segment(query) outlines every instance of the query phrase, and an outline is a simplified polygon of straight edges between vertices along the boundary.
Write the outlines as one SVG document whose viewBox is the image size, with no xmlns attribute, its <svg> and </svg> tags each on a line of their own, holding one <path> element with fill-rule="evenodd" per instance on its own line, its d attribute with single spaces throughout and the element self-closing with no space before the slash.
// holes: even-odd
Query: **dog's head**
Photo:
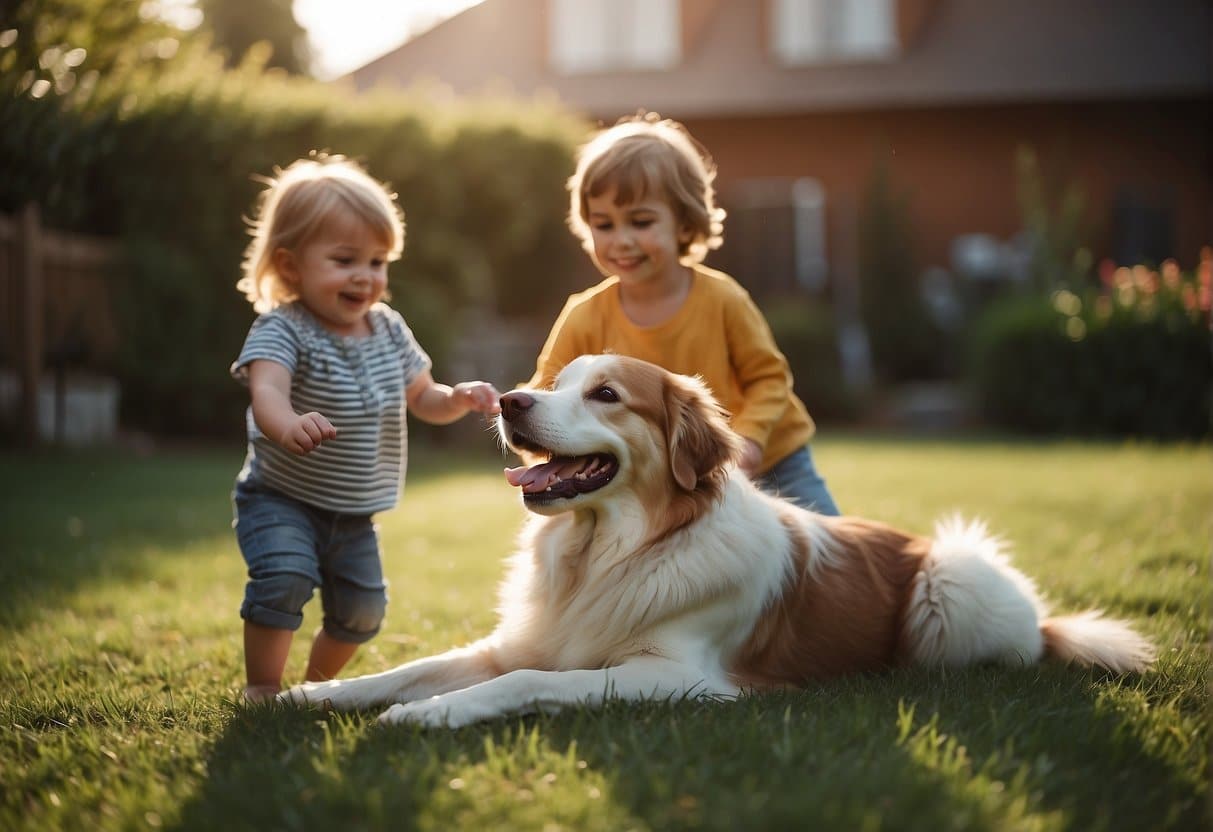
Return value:
<svg viewBox="0 0 1213 832">
<path fill-rule="evenodd" d="M 522 488 L 525 505 L 536 513 L 551 514 L 591 506 L 625 489 L 642 501 L 661 499 L 662 494 L 699 499 L 714 499 L 727 476 L 726 466 L 736 458 L 739 440 L 728 426 L 726 415 L 700 380 L 675 374 L 647 362 L 622 356 L 600 355 L 579 357 L 564 368 L 551 390 L 518 390 L 502 396 L 498 428 L 504 443 L 527 458 L 544 459 L 537 465 L 507 470 L 509 483 Z"/>
</svg>

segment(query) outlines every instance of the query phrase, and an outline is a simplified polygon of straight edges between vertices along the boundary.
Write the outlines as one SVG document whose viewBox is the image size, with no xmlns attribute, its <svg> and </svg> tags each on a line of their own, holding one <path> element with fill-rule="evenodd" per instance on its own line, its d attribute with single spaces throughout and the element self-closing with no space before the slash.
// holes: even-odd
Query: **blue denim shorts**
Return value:
<svg viewBox="0 0 1213 832">
<path fill-rule="evenodd" d="M 247 621 L 270 628 L 296 630 L 302 625 L 302 609 L 319 586 L 324 613 L 323 628 L 334 639 L 355 644 L 367 641 L 379 631 L 387 601 L 377 530 L 370 515 L 349 515 L 321 509 L 247 480 L 238 482 L 233 495 L 236 535 L 249 571 L 240 616 Z"/>
<path fill-rule="evenodd" d="M 785 457 L 755 481 L 761 489 L 787 499 L 820 514 L 838 516 L 840 512 L 823 479 L 816 470 L 810 450 L 807 445 Z"/>
</svg>

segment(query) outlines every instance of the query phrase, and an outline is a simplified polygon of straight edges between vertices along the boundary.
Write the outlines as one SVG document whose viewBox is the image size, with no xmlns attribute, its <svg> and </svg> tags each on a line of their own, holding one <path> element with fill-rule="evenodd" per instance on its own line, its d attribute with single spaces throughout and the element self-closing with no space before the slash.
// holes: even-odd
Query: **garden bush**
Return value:
<svg viewBox="0 0 1213 832">
<path fill-rule="evenodd" d="M 474 304 L 503 315 L 532 315 L 546 327 L 569 292 L 580 287 L 582 258 L 564 224 L 564 181 L 572 167 L 572 153 L 588 126 L 553 105 L 487 100 L 439 103 L 421 91 L 379 91 L 356 97 L 340 85 L 325 85 L 263 69 L 254 54 L 241 68 L 225 70 L 218 56 L 200 52 L 159 66 L 134 69 L 62 95 L 0 88 L 0 211 L 12 213 L 29 201 L 40 202 L 47 226 L 111 235 L 124 254 L 112 280 L 124 342 L 118 354 L 95 359 L 122 382 L 123 423 L 161 433 L 207 434 L 239 432 L 247 396 L 226 374 L 255 313 L 234 287 L 248 236 L 245 220 L 261 187 L 255 179 L 317 149 L 354 157 L 398 192 L 408 231 L 403 259 L 389 270 L 393 299 L 435 361 L 435 374 L 441 377 L 458 310 Z"/>
<path fill-rule="evenodd" d="M 817 421 L 840 421 L 852 418 L 856 415 L 859 405 L 845 383 L 842 375 L 836 324 L 830 306 L 799 298 L 768 300 L 763 310 L 779 348 L 787 358 L 794 380 L 794 391 L 805 404 L 811 416 Z"/>
<path fill-rule="evenodd" d="M 913 248 L 913 234 L 908 194 L 897 189 L 885 163 L 877 166 L 865 193 L 859 216 L 859 311 L 868 336 L 874 370 L 881 382 L 894 383 L 939 377 L 948 374 L 948 353 L 945 336 L 931 318 L 923 299 Z"/>
<path fill-rule="evenodd" d="M 1158 272 L 1142 265 L 1130 269 L 1104 264 L 1100 288 L 1087 290 L 1058 289 L 1048 296 L 1022 296 L 1000 301 L 987 310 L 975 328 L 971 375 L 984 416 L 998 426 L 1033 433 L 1146 437 L 1160 439 L 1200 438 L 1210 436 L 1210 392 L 1213 379 L 1210 333 L 1210 273 L 1213 269 L 1213 253 L 1205 248 L 1195 275 L 1183 275 L 1175 261 L 1167 261 Z"/>
</svg>

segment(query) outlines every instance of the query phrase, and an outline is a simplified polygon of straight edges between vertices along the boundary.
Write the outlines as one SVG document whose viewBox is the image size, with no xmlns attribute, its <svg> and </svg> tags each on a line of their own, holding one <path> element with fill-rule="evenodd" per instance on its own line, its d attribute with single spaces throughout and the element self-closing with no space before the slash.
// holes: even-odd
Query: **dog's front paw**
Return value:
<svg viewBox="0 0 1213 832">
<path fill-rule="evenodd" d="M 308 689 L 311 685 L 297 685 L 277 694 L 276 701 L 283 704 L 299 707 L 323 707 L 323 702 L 309 695 Z"/>
<path fill-rule="evenodd" d="M 450 697 L 437 696 L 429 699 L 393 705 L 378 717 L 378 724 L 383 725 L 396 725 L 409 724 L 429 728 L 457 728 L 471 723 L 477 720 L 476 716 L 452 701 Z"/>
<path fill-rule="evenodd" d="M 345 703 L 341 701 L 343 697 L 338 693 L 340 689 L 340 682 L 333 681 L 300 684 L 279 693 L 276 698 L 278 702 L 299 707 L 309 707 L 327 710 L 340 707 Z"/>
</svg>

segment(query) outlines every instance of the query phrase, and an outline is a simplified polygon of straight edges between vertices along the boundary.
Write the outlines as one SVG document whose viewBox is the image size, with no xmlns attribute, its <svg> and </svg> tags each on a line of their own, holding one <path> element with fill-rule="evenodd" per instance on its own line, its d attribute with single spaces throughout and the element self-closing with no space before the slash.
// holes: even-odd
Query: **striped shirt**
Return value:
<svg viewBox="0 0 1213 832">
<path fill-rule="evenodd" d="M 233 377 L 247 385 L 249 363 L 263 358 L 284 365 L 291 374 L 291 405 L 297 413 L 318 412 L 330 420 L 338 435 L 305 456 L 294 455 L 263 435 L 256 425 L 251 405 L 246 414 L 248 453 L 239 478 L 261 484 L 315 506 L 342 513 L 369 514 L 396 506 L 407 462 L 406 387 L 432 364 L 399 313 L 384 304 L 376 304 L 367 315 L 373 333 L 366 337 L 348 337 L 330 333 L 297 301 L 260 315 L 252 325 L 238 359 L 230 366 Z"/>
</svg>

